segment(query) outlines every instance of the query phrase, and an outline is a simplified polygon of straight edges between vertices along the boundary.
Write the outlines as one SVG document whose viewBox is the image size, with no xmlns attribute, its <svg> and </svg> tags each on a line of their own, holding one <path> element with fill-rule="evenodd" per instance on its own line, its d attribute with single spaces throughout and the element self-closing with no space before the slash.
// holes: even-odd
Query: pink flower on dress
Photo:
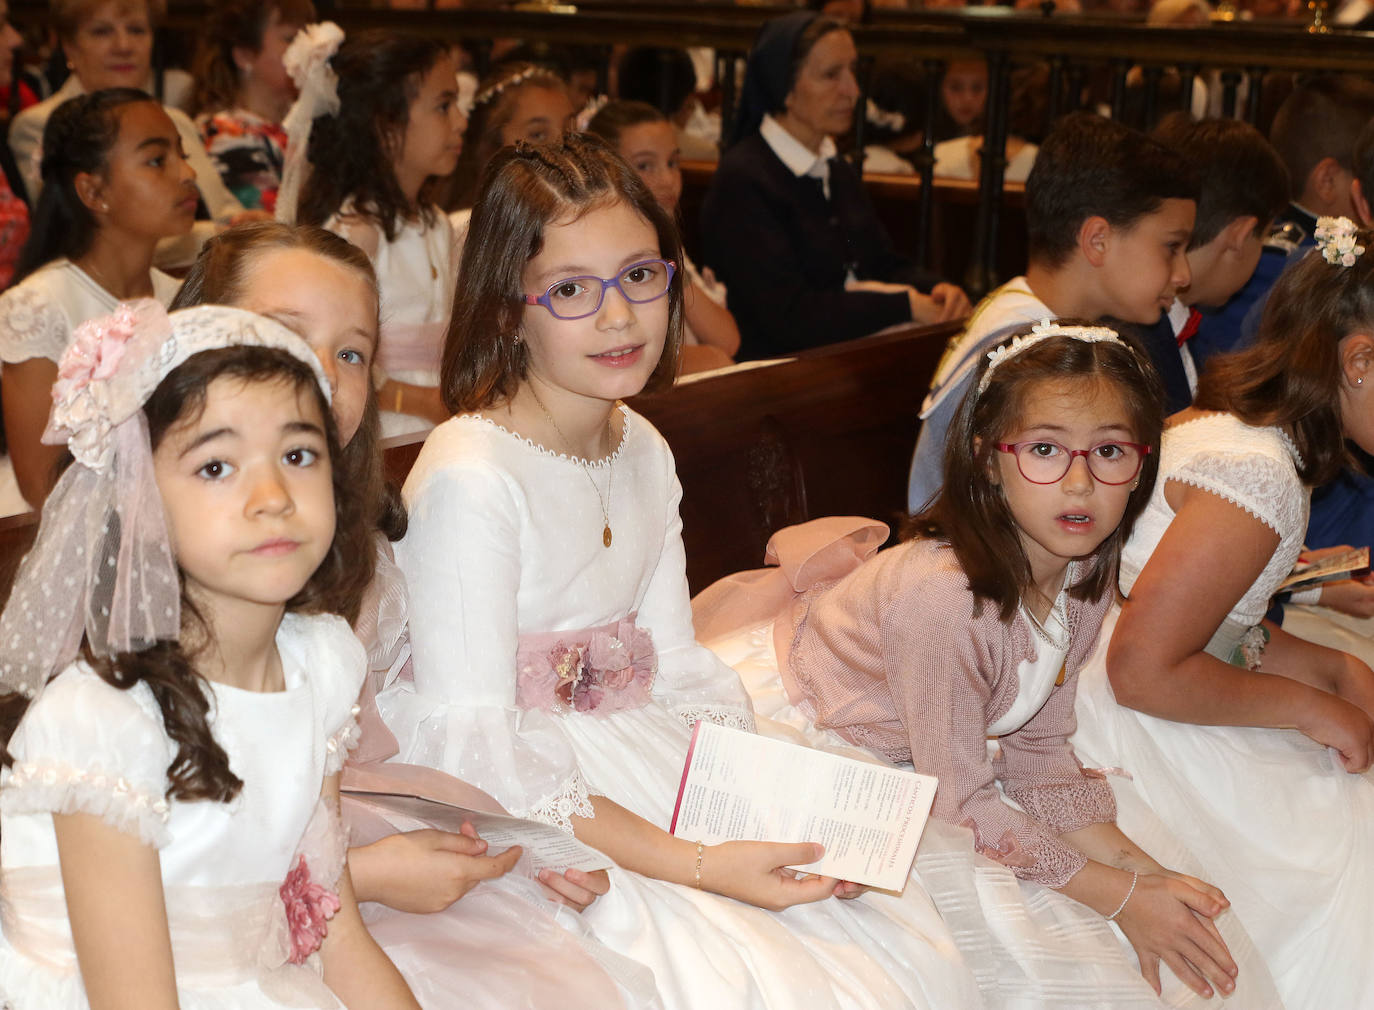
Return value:
<svg viewBox="0 0 1374 1010">
<path fill-rule="evenodd" d="M 327 921 L 341 908 L 338 895 L 319 884 L 312 883 L 306 857 L 302 853 L 295 868 L 290 871 L 279 890 L 285 909 L 291 949 L 288 959 L 293 964 L 303 964 L 321 945 L 327 933 Z"/>
</svg>

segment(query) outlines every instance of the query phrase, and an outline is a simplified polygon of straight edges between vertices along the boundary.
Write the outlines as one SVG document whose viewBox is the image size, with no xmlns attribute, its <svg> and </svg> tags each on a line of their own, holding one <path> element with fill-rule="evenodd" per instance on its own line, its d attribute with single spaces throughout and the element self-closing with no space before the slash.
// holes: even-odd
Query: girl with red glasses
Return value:
<svg viewBox="0 0 1374 1010">
<path fill-rule="evenodd" d="M 1168 1005 L 1186 1005 L 1242 991 L 1245 1005 L 1277 1005 L 1266 970 L 1248 959 L 1249 943 L 1233 921 L 1216 919 L 1230 904 L 1218 888 L 1164 866 L 1117 828 L 1113 782 L 1083 767 L 1070 744 L 1077 679 L 1112 602 L 1121 546 L 1154 487 L 1163 417 L 1156 379 L 1146 359 L 1108 328 L 1041 323 L 990 353 L 950 432 L 941 497 L 907 524 L 908 540 L 879 554 L 888 528 L 864 519 L 824 518 L 774 535 L 767 555 L 779 568 L 735 576 L 708 589 L 694 603 L 697 633 L 744 678 L 759 715 L 791 726 L 818 746 L 859 746 L 879 758 L 939 777 L 932 815 L 917 855 L 917 871 L 958 939 L 993 934 L 996 944 L 959 943 L 989 998 L 1021 986 L 1038 993 L 1053 978 L 1056 1006 L 1153 1006 L 1160 990 Z M 1178 845 L 1154 853 L 1176 865 L 1190 856 Z"/>
</svg>

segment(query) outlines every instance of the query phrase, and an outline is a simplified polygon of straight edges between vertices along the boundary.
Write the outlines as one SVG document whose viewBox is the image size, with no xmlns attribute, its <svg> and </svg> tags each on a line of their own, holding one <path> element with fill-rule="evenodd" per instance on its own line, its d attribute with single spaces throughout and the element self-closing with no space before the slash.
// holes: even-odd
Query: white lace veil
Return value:
<svg viewBox="0 0 1374 1010">
<path fill-rule="evenodd" d="M 286 114 L 282 124 L 287 136 L 285 162 L 275 208 L 276 219 L 287 224 L 295 224 L 302 185 L 309 171 L 308 152 L 309 140 L 314 121 L 319 116 L 336 114 L 341 106 L 337 90 L 338 80 L 329 62 L 344 39 L 344 32 L 334 22 L 322 22 L 302 28 L 290 43 L 282 62 L 299 90 L 298 97 Z"/>
<path fill-rule="evenodd" d="M 76 659 L 84 636 L 97 656 L 142 650 L 161 639 L 176 639 L 180 631 L 180 582 L 156 482 L 143 403 L 170 372 L 197 352 L 238 345 L 281 348 L 310 366 L 327 399 L 330 387 L 315 355 L 300 337 L 276 322 L 242 310 L 204 305 L 170 315 L 152 298 L 120 305 L 113 314 L 82 324 L 62 358 L 53 390 L 54 405 L 43 442 L 68 445 L 75 458 L 46 501 L 36 542 L 22 563 L 8 604 L 0 616 L 0 688 L 34 697 L 48 678 Z"/>
</svg>

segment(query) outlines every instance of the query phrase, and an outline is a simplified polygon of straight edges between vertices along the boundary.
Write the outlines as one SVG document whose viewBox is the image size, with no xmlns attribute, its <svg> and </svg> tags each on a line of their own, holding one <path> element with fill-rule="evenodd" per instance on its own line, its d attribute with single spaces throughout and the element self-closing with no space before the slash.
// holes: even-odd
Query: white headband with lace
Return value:
<svg viewBox="0 0 1374 1010">
<path fill-rule="evenodd" d="M 304 340 L 275 321 L 238 309 L 207 305 L 168 315 L 157 301 L 145 299 L 119 306 L 113 314 L 82 324 L 61 360 L 53 390 L 54 405 L 43 442 L 68 445 L 75 458 L 45 502 L 35 544 L 23 560 L 9 601 L 0 617 L 0 688 L 34 697 L 50 677 L 78 657 L 83 636 L 97 656 L 142 650 L 180 634 L 180 582 L 155 477 L 146 419 L 141 407 L 170 371 L 201 351 L 241 345 L 280 349 L 308 365 L 327 400 L 330 386 L 316 357 Z"/>
<path fill-rule="evenodd" d="M 295 36 L 283 56 L 283 64 L 300 93 L 284 118 L 282 125 L 287 137 L 286 157 L 275 209 L 276 219 L 290 225 L 295 223 L 300 193 L 309 165 L 307 157 L 310 134 L 315 119 L 320 116 L 337 114 L 340 108 L 337 76 L 329 63 L 346 37 L 340 27 L 332 22 L 322 22 L 303 27 Z"/>
<path fill-rule="evenodd" d="M 1327 263 L 1348 268 L 1365 252 L 1365 247 L 1357 243 L 1358 225 L 1348 217 L 1323 216 L 1318 218 L 1314 232 L 1317 248 Z"/>
<path fill-rule="evenodd" d="M 1062 325 L 1043 318 L 1040 323 L 1033 326 L 1030 333 L 1015 337 L 1009 342 L 999 346 L 987 354 L 988 364 L 979 381 L 976 395 L 981 397 L 988 387 L 995 369 L 1007 360 L 1016 356 L 1036 345 L 1054 337 L 1064 337 L 1090 343 L 1104 342 L 1117 344 L 1130 350 L 1130 346 L 1112 328 L 1097 326 Z"/>
</svg>

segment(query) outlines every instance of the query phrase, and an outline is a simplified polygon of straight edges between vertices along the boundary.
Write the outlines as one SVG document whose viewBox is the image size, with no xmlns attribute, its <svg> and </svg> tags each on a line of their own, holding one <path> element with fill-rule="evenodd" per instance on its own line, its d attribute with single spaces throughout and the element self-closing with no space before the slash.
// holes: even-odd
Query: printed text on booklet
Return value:
<svg viewBox="0 0 1374 1010">
<path fill-rule="evenodd" d="M 937 779 L 913 772 L 799 746 L 701 721 L 696 726 L 677 799 L 671 831 L 676 837 L 712 844 L 735 840 L 820 843 L 826 849 L 822 860 L 797 868 L 894 892 L 903 888 L 934 798 Z"/>
</svg>

